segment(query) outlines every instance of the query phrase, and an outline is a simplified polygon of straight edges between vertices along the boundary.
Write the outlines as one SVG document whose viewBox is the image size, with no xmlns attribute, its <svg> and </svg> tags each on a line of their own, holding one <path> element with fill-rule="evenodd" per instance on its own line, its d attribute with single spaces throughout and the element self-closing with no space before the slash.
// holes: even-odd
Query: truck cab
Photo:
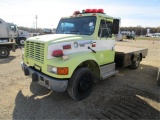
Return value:
<svg viewBox="0 0 160 120">
<path fill-rule="evenodd" d="M 109 16 L 104 13 L 103 9 L 86 9 L 81 12 L 75 11 L 72 16 L 66 17 L 62 17 L 60 21 L 56 30 L 56 34 L 45 35 L 28 38 L 25 43 L 24 51 L 23 56 L 23 60 L 21 63 L 22 69 L 26 76 L 31 76 L 33 82 L 37 82 L 42 85 L 52 90 L 56 91 L 63 92 L 67 90 L 69 95 L 76 100 L 82 100 L 89 96 L 93 88 L 93 83 L 96 83 L 100 81 L 118 73 L 115 69 L 115 61 L 114 63 L 115 55 L 115 36 L 119 31 L 119 24 L 120 20 L 116 18 Z"/>
<path fill-rule="evenodd" d="M 19 36 L 18 35 L 18 30 L 16 25 L 12 23 L 7 23 L 2 19 L 0 19 L 0 32 L 1 30 L 0 35 L 0 41 L 2 42 L 6 42 L 13 41 L 15 37 Z"/>
<path fill-rule="evenodd" d="M 1 30 L 0 35 L 0 42 L 13 42 L 13 41 L 17 44 L 21 46 L 25 45 L 24 44 L 24 41 L 29 37 L 30 37 L 28 32 L 27 31 L 19 30 L 18 29 L 17 25 L 16 25 L 12 23 L 8 23 L 4 21 L 4 20 L 0 18 L 0 32 Z"/>
</svg>

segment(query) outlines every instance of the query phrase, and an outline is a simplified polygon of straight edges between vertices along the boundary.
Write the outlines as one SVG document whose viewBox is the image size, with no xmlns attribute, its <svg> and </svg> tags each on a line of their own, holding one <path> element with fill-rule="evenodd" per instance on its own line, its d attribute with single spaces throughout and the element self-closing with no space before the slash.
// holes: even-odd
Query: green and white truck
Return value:
<svg viewBox="0 0 160 120">
<path fill-rule="evenodd" d="M 32 82 L 37 82 L 43 86 L 54 91 L 63 92 L 67 90 L 69 95 L 76 100 L 82 100 L 89 96 L 93 88 L 93 84 L 105 79 L 118 73 L 118 70 L 115 70 L 115 66 L 116 64 L 122 67 L 129 66 L 134 69 L 138 68 L 139 64 L 143 57 L 147 56 L 147 49 L 133 48 L 127 47 L 125 50 L 125 46 L 116 46 L 115 37 L 119 31 L 119 26 L 120 20 L 116 18 L 109 16 L 104 13 L 103 9 L 87 9 L 82 11 L 82 13 L 75 11 L 74 14 L 68 17 L 63 17 L 59 22 L 58 26 L 56 30 L 56 34 L 45 35 L 28 38 L 25 43 L 24 51 L 22 57 L 23 61 L 21 62 L 21 66 L 23 71 L 26 76 L 30 76 L 32 78 Z"/>
</svg>

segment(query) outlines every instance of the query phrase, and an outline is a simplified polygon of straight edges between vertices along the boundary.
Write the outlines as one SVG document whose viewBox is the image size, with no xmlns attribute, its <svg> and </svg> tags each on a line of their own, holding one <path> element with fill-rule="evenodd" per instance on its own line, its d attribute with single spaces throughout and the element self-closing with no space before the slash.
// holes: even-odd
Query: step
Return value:
<svg viewBox="0 0 160 120">
<path fill-rule="evenodd" d="M 115 63 L 110 63 L 112 64 L 103 65 L 105 66 L 100 67 L 101 75 L 102 79 L 105 79 L 109 77 L 118 73 L 120 71 L 116 70 L 115 69 Z"/>
<path fill-rule="evenodd" d="M 114 71 L 107 72 L 106 74 L 103 74 L 102 79 L 103 80 L 114 75 L 118 74 L 120 72 L 118 70 L 114 70 Z"/>
</svg>

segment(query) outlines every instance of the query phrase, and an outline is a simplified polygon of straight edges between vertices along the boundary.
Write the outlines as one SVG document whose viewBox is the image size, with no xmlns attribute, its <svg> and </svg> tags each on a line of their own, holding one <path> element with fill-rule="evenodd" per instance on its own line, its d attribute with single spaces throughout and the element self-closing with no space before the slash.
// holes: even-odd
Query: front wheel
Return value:
<svg viewBox="0 0 160 120">
<path fill-rule="evenodd" d="M 0 58 L 5 58 L 9 56 L 10 52 L 10 50 L 6 47 L 0 47 Z"/>
<path fill-rule="evenodd" d="M 69 84 L 67 89 L 68 93 L 73 99 L 78 100 L 79 100 L 79 101 L 84 99 L 88 97 L 92 91 L 93 87 L 93 76 L 92 71 L 88 68 L 78 68 L 73 74 L 70 80 L 69 79 Z"/>
</svg>

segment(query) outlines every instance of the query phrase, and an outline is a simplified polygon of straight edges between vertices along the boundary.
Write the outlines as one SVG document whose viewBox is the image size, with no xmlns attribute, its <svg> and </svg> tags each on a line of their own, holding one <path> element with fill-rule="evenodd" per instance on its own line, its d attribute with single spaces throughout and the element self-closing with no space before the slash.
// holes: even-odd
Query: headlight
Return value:
<svg viewBox="0 0 160 120">
<path fill-rule="evenodd" d="M 53 73 L 57 74 L 57 67 L 51 66 L 48 65 L 47 67 L 47 71 Z"/>
<path fill-rule="evenodd" d="M 57 74 L 57 67 L 51 67 L 51 70 L 52 72 Z"/>
</svg>

